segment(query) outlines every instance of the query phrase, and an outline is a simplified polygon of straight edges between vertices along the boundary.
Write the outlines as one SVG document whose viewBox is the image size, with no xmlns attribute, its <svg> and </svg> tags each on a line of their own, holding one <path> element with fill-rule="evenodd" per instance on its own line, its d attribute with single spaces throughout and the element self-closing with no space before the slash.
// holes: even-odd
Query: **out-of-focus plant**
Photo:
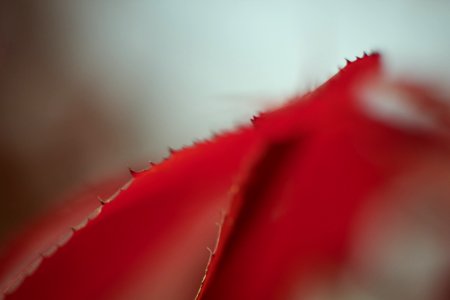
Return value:
<svg viewBox="0 0 450 300">
<path fill-rule="evenodd" d="M 47 207 L 57 202 L 67 190 L 96 183 L 101 176 L 119 169 L 121 154 L 134 145 L 134 136 L 126 110 L 120 112 L 121 118 L 114 117 L 117 113 L 114 105 L 104 105 L 109 96 L 104 90 L 72 71 L 62 64 L 61 41 L 53 28 L 64 25 L 55 21 L 51 13 L 50 5 L 52 1 L 45 0 L 41 1 L 18 0 L 16 1 L 0 1 L 0 185 L 0 254 L 4 240 L 11 236 L 11 231 L 17 231 L 24 220 L 43 211 Z"/>
</svg>

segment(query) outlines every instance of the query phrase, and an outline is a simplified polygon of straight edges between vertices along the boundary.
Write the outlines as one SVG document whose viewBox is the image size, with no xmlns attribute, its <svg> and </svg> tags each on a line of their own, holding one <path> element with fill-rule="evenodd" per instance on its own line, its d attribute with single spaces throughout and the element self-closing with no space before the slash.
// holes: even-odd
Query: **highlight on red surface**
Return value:
<svg viewBox="0 0 450 300">
<path fill-rule="evenodd" d="M 100 201 L 98 209 L 80 225 L 67 230 L 68 239 L 44 253 L 36 247 L 35 260 L 21 270 L 9 268 L 8 278 L 14 279 L 0 284 L 7 299 L 195 299 L 342 299 L 370 297 L 374 299 L 444 299 L 448 294 L 450 263 L 448 236 L 450 205 L 450 145 L 449 134 L 450 108 L 437 100 L 425 89 L 393 82 L 384 74 L 379 53 L 356 59 L 316 90 L 290 100 L 281 107 L 257 116 L 251 124 L 172 153 L 169 158 L 141 172 L 131 172 L 132 180 L 110 199 Z M 10 262 L 0 261 L 0 270 Z"/>
</svg>

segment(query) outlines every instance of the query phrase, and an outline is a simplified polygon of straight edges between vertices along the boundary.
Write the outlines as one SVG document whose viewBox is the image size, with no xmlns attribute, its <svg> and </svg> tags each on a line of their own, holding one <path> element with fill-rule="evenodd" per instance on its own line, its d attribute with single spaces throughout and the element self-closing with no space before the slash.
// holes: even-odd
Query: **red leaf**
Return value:
<svg viewBox="0 0 450 300">
<path fill-rule="evenodd" d="M 199 299 L 282 299 L 297 294 L 299 285 L 301 291 L 312 275 L 323 270 L 338 270 L 349 262 L 355 228 L 361 213 L 372 201 L 389 201 L 375 196 L 399 177 L 415 169 L 431 153 L 440 157 L 449 157 L 447 116 L 444 108 L 437 113 L 434 105 L 424 105 L 436 120 L 439 130 L 429 131 L 404 129 L 379 119 L 364 108 L 360 91 L 365 83 L 383 79 L 379 54 L 373 54 L 353 62 L 315 91 L 292 100 L 284 106 L 255 118 L 252 125 L 174 153 L 164 162 L 140 173 L 133 172 L 132 183 L 112 200 L 102 206 L 102 212 L 83 227 L 74 231 L 71 239 L 50 257 L 44 257 L 38 268 L 7 299 L 104 299 L 118 298 L 135 299 L 193 299 L 200 285 L 209 254 L 204 249 L 213 245 L 216 239 L 217 228 L 213 223 L 222 221 L 220 237 L 198 295 Z M 220 211 L 227 212 L 224 219 Z"/>
</svg>

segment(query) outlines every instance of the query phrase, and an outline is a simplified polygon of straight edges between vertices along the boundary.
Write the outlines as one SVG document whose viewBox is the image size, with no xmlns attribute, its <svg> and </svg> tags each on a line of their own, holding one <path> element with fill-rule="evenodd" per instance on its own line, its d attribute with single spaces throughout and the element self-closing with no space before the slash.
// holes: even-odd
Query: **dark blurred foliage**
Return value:
<svg viewBox="0 0 450 300">
<path fill-rule="evenodd" d="M 89 184 L 89 181 L 95 182 L 98 176 L 118 166 L 113 162 L 132 140 L 129 130 L 113 117 L 111 110 L 99 101 L 103 96 L 102 91 L 64 70 L 55 57 L 54 41 L 57 37 L 52 34 L 53 19 L 47 8 L 47 1 L 18 0 L 10 1 L 0 1 L 0 242 L 10 228 L 15 228 L 23 220 L 41 211 L 56 200 L 66 190 Z"/>
</svg>

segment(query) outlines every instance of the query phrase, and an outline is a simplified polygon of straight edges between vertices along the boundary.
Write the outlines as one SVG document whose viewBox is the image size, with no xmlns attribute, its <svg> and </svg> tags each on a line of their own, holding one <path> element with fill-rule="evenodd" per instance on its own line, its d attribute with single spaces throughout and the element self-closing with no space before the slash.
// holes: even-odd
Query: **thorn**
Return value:
<svg viewBox="0 0 450 300">
<path fill-rule="evenodd" d="M 129 172 L 132 177 L 134 178 L 138 177 L 139 173 L 140 172 L 135 171 L 129 167 L 128 168 Z"/>
<path fill-rule="evenodd" d="M 364 51 L 363 53 L 363 57 L 367 57 L 368 56 L 367 52 Z"/>
<path fill-rule="evenodd" d="M 99 201 L 101 205 L 105 205 L 107 203 L 99 196 L 97 196 L 97 200 Z"/>
<path fill-rule="evenodd" d="M 151 167 L 155 167 L 157 164 L 151 161 L 149 161 L 150 168 Z"/>
<path fill-rule="evenodd" d="M 196 140 L 195 138 L 193 144 L 195 145 L 199 145 L 203 143 L 204 141 L 200 139 L 196 138 Z"/>
<path fill-rule="evenodd" d="M 346 65 L 352 64 L 351 63 L 351 61 L 347 59 L 345 59 L 346 61 Z"/>
<path fill-rule="evenodd" d="M 168 148 L 170 155 L 174 155 L 177 151 L 170 147 Z"/>
</svg>

